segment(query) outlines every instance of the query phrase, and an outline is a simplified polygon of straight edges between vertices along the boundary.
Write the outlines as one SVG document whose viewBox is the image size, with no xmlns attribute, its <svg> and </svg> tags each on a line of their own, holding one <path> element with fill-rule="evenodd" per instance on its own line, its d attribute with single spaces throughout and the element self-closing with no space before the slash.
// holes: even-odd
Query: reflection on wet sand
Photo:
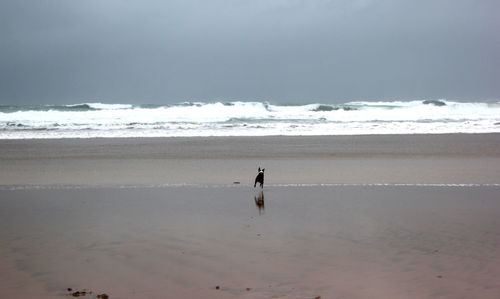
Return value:
<svg viewBox="0 0 500 299">
<path fill-rule="evenodd" d="M 254 196 L 255 203 L 258 209 L 260 215 L 265 209 L 264 194 L 261 190 L 258 196 Z"/>
<path fill-rule="evenodd" d="M 108 294 L 110 298 L 195 298 L 218 299 L 241 298 L 412 298 L 466 298 L 499 299 L 500 255 L 500 187 L 382 186 L 273 186 L 266 189 L 268 200 L 265 213 L 256 216 L 254 208 L 264 207 L 264 194 L 249 186 L 174 186 L 168 187 L 36 188 L 0 191 L 0 298 L 73 298 L 96 299 L 97 294 Z"/>
</svg>

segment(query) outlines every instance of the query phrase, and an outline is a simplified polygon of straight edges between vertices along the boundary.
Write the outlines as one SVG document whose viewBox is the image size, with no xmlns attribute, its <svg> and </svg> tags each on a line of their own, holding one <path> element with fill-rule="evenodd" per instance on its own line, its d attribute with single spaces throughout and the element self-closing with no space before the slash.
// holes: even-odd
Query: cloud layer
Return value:
<svg viewBox="0 0 500 299">
<path fill-rule="evenodd" d="M 441 0 L 437 1 L 381 0 L 272 0 L 211 0 L 134 1 L 130 0 L 40 0 L 34 1 L 5 0 L 0 3 L 0 103 L 8 104 L 45 103 L 71 103 L 95 100 L 118 102 L 164 103 L 191 100 L 266 100 L 274 102 L 342 102 L 348 100 L 439 98 L 478 100 L 498 99 L 500 95 L 500 49 L 498 1 Z"/>
</svg>

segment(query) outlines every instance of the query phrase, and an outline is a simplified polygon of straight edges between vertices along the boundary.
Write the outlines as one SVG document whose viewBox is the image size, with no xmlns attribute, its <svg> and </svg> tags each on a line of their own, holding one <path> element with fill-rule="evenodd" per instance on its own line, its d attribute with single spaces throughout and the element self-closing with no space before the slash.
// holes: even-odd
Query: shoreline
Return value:
<svg viewBox="0 0 500 299">
<path fill-rule="evenodd" d="M 456 135 L 500 135 L 500 132 L 490 131 L 492 132 L 460 132 L 416 133 L 370 133 L 362 134 L 364 133 L 356 134 L 314 134 L 292 135 L 284 135 L 280 134 L 270 135 L 212 135 L 206 136 L 202 135 L 174 136 L 123 136 L 112 137 L 104 136 L 82 137 L 64 137 L 20 138 L 0 138 L 0 142 L 5 141 L 20 141 L 24 140 L 28 141 L 47 140 L 57 141 L 58 140 L 81 140 L 104 139 L 184 139 L 211 139 L 218 138 L 222 139 L 235 138 L 240 138 L 244 139 L 249 138 L 323 138 L 332 138 L 339 137 L 343 138 L 356 137 L 372 137 L 407 136 L 433 136 Z"/>
<path fill-rule="evenodd" d="M 176 184 L 229 184 L 236 182 L 252 184 L 258 166 L 266 168 L 266 184 L 439 184 L 500 184 L 500 134 L 448 134 L 426 135 L 356 135 L 350 136 L 210 137 L 125 138 L 4 140 L 0 140 L 0 186 L 36 185 L 141 185 Z"/>
</svg>

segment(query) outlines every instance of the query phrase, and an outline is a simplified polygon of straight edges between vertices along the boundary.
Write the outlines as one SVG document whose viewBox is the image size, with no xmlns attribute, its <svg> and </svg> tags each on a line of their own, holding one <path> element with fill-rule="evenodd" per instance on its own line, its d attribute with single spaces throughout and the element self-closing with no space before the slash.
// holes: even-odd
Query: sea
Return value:
<svg viewBox="0 0 500 299">
<path fill-rule="evenodd" d="M 440 99 L 435 100 L 401 101 L 359 101 L 336 104 L 321 103 L 288 105 L 254 101 L 210 102 L 185 102 L 167 105 L 151 104 L 136 104 L 81 103 L 70 105 L 48 105 L 26 106 L 4 105 L 0 106 L 0 139 L 80 138 L 157 137 L 234 136 L 277 136 L 342 135 L 407 134 L 478 133 L 500 133 L 500 102 L 459 102 Z"/>
</svg>

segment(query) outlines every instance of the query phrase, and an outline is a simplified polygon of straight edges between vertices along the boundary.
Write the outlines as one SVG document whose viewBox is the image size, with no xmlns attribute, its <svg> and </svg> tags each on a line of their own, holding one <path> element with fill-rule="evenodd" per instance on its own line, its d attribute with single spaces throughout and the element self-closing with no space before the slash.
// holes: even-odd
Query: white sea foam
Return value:
<svg viewBox="0 0 500 299">
<path fill-rule="evenodd" d="M 175 105 L 140 105 L 89 103 L 61 106 L 38 106 L 34 107 L 12 106 L 0 106 L 0 139 L 51 138 L 133 137 L 215 136 L 321 135 L 396 134 L 471 133 L 500 133 L 500 103 L 468 103 L 439 100 L 429 101 L 353 102 L 342 104 L 276 105 L 263 102 L 199 103 L 183 103 Z"/>
<path fill-rule="evenodd" d="M 185 183 L 168 183 L 164 184 L 147 184 L 131 185 L 114 184 L 92 185 L 66 185 L 62 184 L 46 185 L 16 185 L 12 186 L 4 185 L 0 185 L 0 191 L 44 190 L 62 190 L 85 189 L 108 188 L 124 189 L 151 188 L 247 188 L 255 190 L 252 184 L 207 184 Z M 265 189 L 282 188 L 298 188 L 321 187 L 336 187 L 340 188 L 347 187 L 365 187 L 374 188 L 395 187 L 406 188 L 404 187 L 430 188 L 499 188 L 500 184 L 496 183 L 290 183 L 286 184 L 267 184 Z"/>
</svg>

